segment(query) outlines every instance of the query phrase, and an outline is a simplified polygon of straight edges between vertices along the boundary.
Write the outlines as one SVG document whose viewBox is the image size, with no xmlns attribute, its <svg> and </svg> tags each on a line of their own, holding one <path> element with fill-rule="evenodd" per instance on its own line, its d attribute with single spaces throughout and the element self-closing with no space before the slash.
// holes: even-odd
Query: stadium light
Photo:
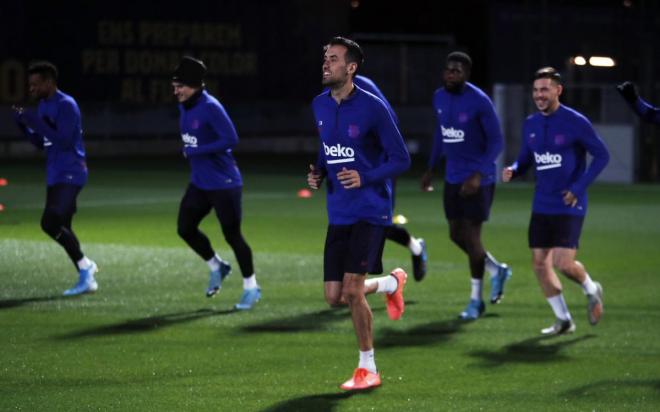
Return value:
<svg viewBox="0 0 660 412">
<path fill-rule="evenodd" d="M 574 56 L 576 57 L 572 58 L 572 63 L 579 66 L 583 66 L 586 65 L 587 61 L 586 60 L 583 56 Z"/>
<path fill-rule="evenodd" d="M 600 67 L 611 67 L 615 66 L 615 63 L 613 59 L 609 57 L 603 56 L 593 56 L 589 58 L 589 63 L 591 66 Z"/>
</svg>

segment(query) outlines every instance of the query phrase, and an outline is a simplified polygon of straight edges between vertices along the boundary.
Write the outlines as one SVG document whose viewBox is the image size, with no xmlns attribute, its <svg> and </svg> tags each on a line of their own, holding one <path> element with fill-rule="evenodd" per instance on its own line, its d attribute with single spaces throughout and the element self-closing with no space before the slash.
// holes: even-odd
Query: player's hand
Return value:
<svg viewBox="0 0 660 412">
<path fill-rule="evenodd" d="M 513 168 L 511 167 L 504 167 L 502 171 L 502 181 L 505 183 L 509 182 L 512 180 L 513 174 Z"/>
<path fill-rule="evenodd" d="M 616 86 L 616 87 L 619 92 L 625 100 L 632 104 L 638 99 L 638 93 L 636 87 L 631 81 L 626 81 Z"/>
<path fill-rule="evenodd" d="M 424 192 L 429 192 L 433 191 L 433 188 L 431 184 L 433 176 L 433 170 L 428 170 L 422 175 L 421 180 L 421 190 Z"/>
<path fill-rule="evenodd" d="M 21 115 L 23 114 L 25 110 L 22 106 L 12 105 L 12 109 L 16 114 Z"/>
<path fill-rule="evenodd" d="M 316 170 L 314 165 L 310 164 L 309 166 L 310 170 L 307 175 L 307 181 L 310 188 L 315 189 L 319 189 L 323 179 L 323 176 Z"/>
<path fill-rule="evenodd" d="M 570 205 L 568 206 L 574 207 L 577 205 L 578 199 L 571 191 L 567 190 L 562 192 L 563 194 L 563 201 L 565 205 Z"/>
<path fill-rule="evenodd" d="M 359 173 L 355 170 L 349 170 L 344 167 L 341 171 L 337 173 L 337 177 L 339 181 L 345 189 L 353 189 L 361 187 L 361 178 Z"/>
<path fill-rule="evenodd" d="M 480 186 L 481 178 L 481 173 L 475 172 L 474 174 L 464 181 L 461 187 L 459 194 L 462 197 L 466 197 L 471 196 L 476 194 Z"/>
</svg>

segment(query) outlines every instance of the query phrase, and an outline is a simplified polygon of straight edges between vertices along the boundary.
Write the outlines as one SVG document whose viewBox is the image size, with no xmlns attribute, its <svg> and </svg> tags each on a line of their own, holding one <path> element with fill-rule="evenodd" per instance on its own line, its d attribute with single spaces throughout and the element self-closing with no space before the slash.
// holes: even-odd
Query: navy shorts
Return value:
<svg viewBox="0 0 660 412">
<path fill-rule="evenodd" d="M 579 240 L 584 219 L 584 216 L 564 215 L 552 215 L 533 213 L 531 217 L 528 233 L 529 248 L 547 248 L 560 247 L 564 248 L 577 249 L 579 245 Z"/>
<path fill-rule="evenodd" d="M 474 195 L 466 197 L 460 196 L 460 190 L 463 184 L 452 184 L 445 181 L 444 188 L 444 197 L 443 195 L 445 214 L 447 220 L 467 219 L 472 221 L 483 222 L 488 220 L 491 206 L 493 201 L 495 189 L 495 184 L 487 185 L 482 185 Z"/>
<path fill-rule="evenodd" d="M 351 225 L 329 225 L 327 231 L 324 254 L 324 281 L 343 281 L 344 273 L 367 274 L 379 274 L 383 272 L 382 263 L 382 255 L 384 247 L 387 226 L 380 226 L 361 221 Z"/>
</svg>

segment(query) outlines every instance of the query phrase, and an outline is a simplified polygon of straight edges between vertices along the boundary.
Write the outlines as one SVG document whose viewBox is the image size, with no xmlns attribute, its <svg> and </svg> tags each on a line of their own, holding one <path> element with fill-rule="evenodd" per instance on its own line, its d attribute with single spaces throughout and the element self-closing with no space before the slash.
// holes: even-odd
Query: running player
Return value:
<svg viewBox="0 0 660 412">
<path fill-rule="evenodd" d="M 517 160 L 512 166 L 503 169 L 502 178 L 505 183 L 522 174 L 531 166 L 535 167 L 536 184 L 529 228 L 529 246 L 532 252 L 534 270 L 544 294 L 556 317 L 555 323 L 540 332 L 547 335 L 570 333 L 575 330 L 575 325 L 562 293 L 562 286 L 554 268 L 581 286 L 587 298 L 587 311 L 589 322 L 593 325 L 598 324 L 603 312 L 603 290 L 600 284 L 592 280 L 582 263 L 575 259 L 583 223 L 587 210 L 587 188 L 608 163 L 609 155 L 607 148 L 594 130 L 588 119 L 576 111 L 560 103 L 559 98 L 563 90 L 560 74 L 552 67 L 543 67 L 534 74 L 533 97 L 538 112 L 528 117 L 523 126 L 521 150 Z M 594 158 L 587 168 L 587 152 Z"/>
<path fill-rule="evenodd" d="M 382 273 L 382 255 L 386 229 L 392 222 L 392 205 L 390 181 L 409 167 L 410 158 L 400 133 L 386 107 L 380 99 L 354 85 L 353 79 L 363 60 L 362 50 L 354 41 L 341 37 L 334 37 L 325 48 L 322 70 L 322 85 L 329 88 L 314 99 L 312 105 L 321 141 L 321 147 L 316 165 L 311 165 L 307 178 L 310 187 L 317 190 L 326 179 L 327 193 L 328 226 L 324 255 L 324 286 L 326 301 L 332 305 L 347 303 L 350 309 L 359 347 L 359 363 L 351 378 L 340 386 L 346 390 L 358 390 L 379 386 L 382 381 L 375 365 L 372 326 L 372 314 L 365 296 L 368 290 L 386 292 L 388 297 L 388 315 L 397 320 L 404 310 L 402 292 L 407 276 L 403 270 L 395 269 L 392 274 L 378 279 L 369 286 L 365 284 L 366 273 Z"/>
<path fill-rule="evenodd" d="M 181 201 L 178 218 L 178 233 L 196 253 L 206 261 L 210 270 L 209 283 L 206 293 L 206 297 L 212 297 L 220 290 L 223 279 L 230 274 L 231 266 L 214 251 L 207 236 L 199 230 L 200 221 L 213 209 L 220 223 L 225 239 L 234 252 L 243 276 L 243 294 L 235 308 L 239 310 L 250 310 L 262 295 L 254 271 L 252 253 L 241 232 L 242 208 L 242 178 L 231 151 L 239 140 L 234 126 L 222 105 L 205 90 L 203 79 L 207 69 L 202 61 L 186 56 L 181 60 L 172 77 L 173 92 L 179 102 L 180 116 L 180 131 L 184 146 L 183 155 L 188 159 L 191 169 L 191 180 Z"/>
<path fill-rule="evenodd" d="M 72 228 L 72 220 L 77 208 L 77 197 L 87 181 L 88 173 L 82 134 L 81 113 L 76 101 L 57 88 L 58 72 L 56 66 L 49 62 L 44 61 L 31 64 L 27 70 L 30 96 L 39 101 L 36 112 L 19 107 L 13 107 L 17 125 L 33 144 L 46 152 L 47 187 L 45 208 L 41 220 L 41 227 L 46 233 L 64 248 L 78 272 L 78 282 L 71 288 L 64 291 L 64 296 L 70 296 L 94 292 L 99 288 L 94 276 L 98 269 L 96 263 L 84 255 L 77 237 Z"/>
<path fill-rule="evenodd" d="M 427 266 L 428 256 L 424 239 L 411 236 L 409 232 L 403 227 L 397 224 L 393 224 L 387 228 L 386 234 L 386 238 L 395 242 L 409 249 L 411 253 L 414 279 L 419 282 L 425 277 L 427 270 Z M 398 118 L 392 107 L 381 91 L 373 81 L 365 76 L 361 75 L 356 75 L 353 80 L 353 83 L 360 88 L 375 95 L 377 97 L 381 99 L 386 106 L 395 123 L 398 127 Z M 392 190 L 393 208 L 395 207 L 396 179 L 392 180 Z"/>
<path fill-rule="evenodd" d="M 433 103 L 437 118 L 437 126 L 428 171 L 422 176 L 422 190 L 429 192 L 434 169 L 442 154 L 446 159 L 446 167 L 444 191 L 444 207 L 449 226 L 451 240 L 468 256 L 471 275 L 471 294 L 467 307 L 459 316 L 467 321 L 476 319 L 486 310 L 482 296 L 484 269 L 491 275 L 491 304 L 499 303 L 504 291 L 504 284 L 511 275 L 511 270 L 506 264 L 498 262 L 483 246 L 481 236 L 482 223 L 488 220 L 495 189 L 496 171 L 495 161 L 502 149 L 503 140 L 499 123 L 492 102 L 484 92 L 468 81 L 472 65 L 471 57 L 462 52 L 453 52 L 448 55 L 443 75 L 444 87 L 435 91 Z"/>
</svg>

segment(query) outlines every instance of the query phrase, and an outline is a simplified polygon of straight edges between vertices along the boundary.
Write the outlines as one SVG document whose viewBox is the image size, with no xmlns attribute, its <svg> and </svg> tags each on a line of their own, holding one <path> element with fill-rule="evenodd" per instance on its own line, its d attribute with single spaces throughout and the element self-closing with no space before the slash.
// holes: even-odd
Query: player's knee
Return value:
<svg viewBox="0 0 660 412">
<path fill-rule="evenodd" d="M 332 308 L 342 307 L 346 305 L 346 302 L 342 299 L 341 295 L 335 296 L 325 295 L 325 299 L 328 305 Z"/>
<path fill-rule="evenodd" d="M 63 219 L 62 216 L 55 211 L 48 208 L 44 213 L 41 220 L 41 227 L 43 231 L 52 237 L 54 237 L 58 234 L 61 229 Z"/>
<path fill-rule="evenodd" d="M 464 242 L 462 234 L 458 231 L 456 231 L 452 230 L 451 232 L 450 230 L 450 240 L 454 243 L 460 247 L 464 247 Z"/>
<path fill-rule="evenodd" d="M 349 288 L 344 288 L 342 291 L 342 296 L 345 302 L 350 305 L 355 302 L 356 302 L 364 297 L 364 294 L 356 288 L 348 287 Z"/>
<path fill-rule="evenodd" d="M 183 239 L 188 239 L 195 235 L 197 228 L 191 225 L 183 223 L 179 223 L 177 226 L 177 232 L 179 236 Z"/>
</svg>

